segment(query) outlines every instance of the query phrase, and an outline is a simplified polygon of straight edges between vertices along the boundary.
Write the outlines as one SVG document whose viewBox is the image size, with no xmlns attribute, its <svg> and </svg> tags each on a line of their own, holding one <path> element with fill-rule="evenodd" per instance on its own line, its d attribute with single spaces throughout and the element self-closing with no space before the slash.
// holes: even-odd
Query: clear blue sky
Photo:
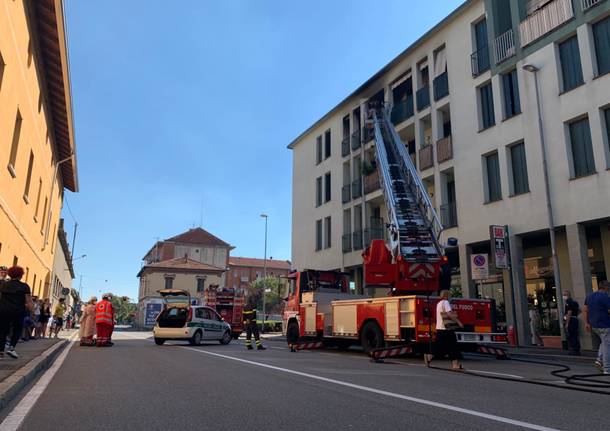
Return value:
<svg viewBox="0 0 610 431">
<path fill-rule="evenodd" d="M 263 211 L 269 215 L 269 256 L 290 260 L 292 156 L 287 144 L 460 4 L 462 0 L 294 0 L 177 0 L 65 0 L 66 9 L 80 187 L 78 195 L 67 192 L 63 213 L 71 240 L 74 220 L 79 221 L 75 256 L 88 255 L 76 262 L 76 288 L 82 274 L 84 298 L 105 290 L 136 298 L 141 259 L 157 238 L 165 239 L 200 224 L 201 205 L 203 200 L 203 228 L 236 247 L 232 255 L 255 257 L 263 256 L 264 222 L 259 216 Z"/>
</svg>

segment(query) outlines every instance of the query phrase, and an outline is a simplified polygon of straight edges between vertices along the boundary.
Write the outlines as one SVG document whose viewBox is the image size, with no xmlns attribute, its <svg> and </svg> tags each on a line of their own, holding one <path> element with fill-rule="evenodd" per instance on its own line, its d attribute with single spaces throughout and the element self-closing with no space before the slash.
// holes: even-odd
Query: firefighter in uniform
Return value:
<svg viewBox="0 0 610 431">
<path fill-rule="evenodd" d="M 256 302 L 254 298 L 251 298 L 245 306 L 243 312 L 244 325 L 246 329 L 246 346 L 249 351 L 253 349 L 251 337 L 252 339 L 252 334 L 254 334 L 256 346 L 258 350 L 264 350 L 266 349 L 262 344 L 260 340 L 259 331 L 257 326 L 256 317 Z"/>
<path fill-rule="evenodd" d="M 112 304 L 110 300 L 112 296 L 109 294 L 104 294 L 101 301 L 96 304 L 96 329 L 97 335 L 96 346 L 101 347 L 112 346 L 111 338 L 114 326 L 114 312 Z"/>
</svg>

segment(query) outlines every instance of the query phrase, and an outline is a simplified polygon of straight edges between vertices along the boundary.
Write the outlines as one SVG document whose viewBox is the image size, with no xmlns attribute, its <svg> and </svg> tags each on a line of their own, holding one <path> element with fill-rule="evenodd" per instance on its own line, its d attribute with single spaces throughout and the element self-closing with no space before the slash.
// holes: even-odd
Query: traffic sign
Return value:
<svg viewBox="0 0 610 431">
<path fill-rule="evenodd" d="M 471 257 L 471 265 L 472 279 L 477 280 L 488 279 L 489 275 L 488 254 L 472 254 Z"/>
<path fill-rule="evenodd" d="M 493 225 L 490 228 L 490 239 L 493 250 L 494 263 L 497 269 L 505 269 L 509 267 L 509 259 L 507 251 L 507 230 L 505 226 Z"/>
</svg>

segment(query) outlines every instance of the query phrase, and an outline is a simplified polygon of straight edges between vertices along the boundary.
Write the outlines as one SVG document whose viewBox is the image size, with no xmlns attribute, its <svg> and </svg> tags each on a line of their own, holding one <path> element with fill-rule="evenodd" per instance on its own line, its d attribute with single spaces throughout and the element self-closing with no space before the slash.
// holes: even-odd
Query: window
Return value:
<svg viewBox="0 0 610 431">
<path fill-rule="evenodd" d="M 318 177 L 316 180 L 316 207 L 318 207 L 322 205 L 322 177 Z"/>
<path fill-rule="evenodd" d="M 600 75 L 610 72 L 610 17 L 609 17 L 593 25 L 593 34 L 597 63 L 597 74 Z"/>
<path fill-rule="evenodd" d="M 608 150 L 610 150 L 610 108 L 606 108 L 604 112 L 604 117 L 606 128 L 606 138 L 608 145 Z"/>
<path fill-rule="evenodd" d="M 30 154 L 26 179 L 25 187 L 23 197 L 26 203 L 29 203 L 29 192 L 30 188 L 32 171 L 33 167 L 34 157 L 33 152 L 30 152 Z"/>
<path fill-rule="evenodd" d="M 588 118 L 584 118 L 573 122 L 569 124 L 570 145 L 572 158 L 572 167 L 573 177 L 577 178 L 595 173 L 595 168 L 591 137 Z"/>
<path fill-rule="evenodd" d="M 196 279 L 197 287 L 197 292 L 204 292 L 205 288 L 205 278 L 198 278 Z"/>
<path fill-rule="evenodd" d="M 516 68 L 510 72 L 502 75 L 502 84 L 505 120 L 521 113 L 519 91 L 517 73 Z"/>
<path fill-rule="evenodd" d="M 318 136 L 316 139 L 316 164 L 320 164 L 322 161 L 322 136 Z"/>
<path fill-rule="evenodd" d="M 316 241 L 315 250 L 318 251 L 322 249 L 322 220 L 317 220 L 316 223 Z"/>
<path fill-rule="evenodd" d="M 325 145 L 324 158 L 326 159 L 330 157 L 331 155 L 331 133 L 330 129 L 325 132 Z"/>
<path fill-rule="evenodd" d="M 43 233 L 44 226 L 45 224 L 46 214 L 48 202 L 48 198 L 45 197 L 45 202 L 43 208 L 43 213 L 41 221 L 41 227 L 40 232 L 42 236 Z"/>
<path fill-rule="evenodd" d="M 563 84 L 562 91 L 565 92 L 583 84 L 583 79 L 578 42 L 577 37 L 573 36 L 558 46 L 561 65 L 562 80 Z"/>
<path fill-rule="evenodd" d="M 330 217 L 326 217 L 324 221 L 325 239 L 324 247 L 327 248 L 331 248 L 331 217 L 329 216 Z"/>
<path fill-rule="evenodd" d="M 325 179 L 324 183 L 325 187 L 324 200 L 325 203 L 330 201 L 331 199 L 331 174 L 330 172 L 325 174 Z"/>
<path fill-rule="evenodd" d="M 485 17 L 474 25 L 475 52 L 471 58 L 472 66 L 472 72 L 473 76 L 477 76 L 490 68 L 490 62 L 488 44 L 487 24 Z"/>
<path fill-rule="evenodd" d="M 498 152 L 491 154 L 484 157 L 485 162 L 487 191 L 486 196 L 486 202 L 492 202 L 497 201 L 502 199 L 500 178 Z"/>
<path fill-rule="evenodd" d="M 527 168 L 524 143 L 520 143 L 510 147 L 510 158 L 512 178 L 512 194 L 517 195 L 529 192 L 529 186 Z"/>
<path fill-rule="evenodd" d="M 172 289 L 173 285 L 173 282 L 174 278 L 170 276 L 166 276 L 165 279 L 165 289 Z"/>
<path fill-rule="evenodd" d="M 204 308 L 200 307 L 199 307 L 195 309 L 195 317 L 199 319 L 204 319 Z"/>
<path fill-rule="evenodd" d="M 15 166 L 17 155 L 21 129 L 22 119 L 19 109 L 17 109 L 16 119 L 15 122 L 13 134 L 11 150 L 9 160 L 8 169 L 14 179 L 16 177 Z"/>
<path fill-rule="evenodd" d="M 2 86 L 2 81 L 4 69 L 5 64 L 3 60 L 2 54 L 0 52 L 0 91 Z"/>
<path fill-rule="evenodd" d="M 495 125 L 495 118 L 493 100 L 493 92 L 491 82 L 479 87 L 480 115 L 481 117 L 481 128 L 482 130 L 486 129 Z"/>
</svg>

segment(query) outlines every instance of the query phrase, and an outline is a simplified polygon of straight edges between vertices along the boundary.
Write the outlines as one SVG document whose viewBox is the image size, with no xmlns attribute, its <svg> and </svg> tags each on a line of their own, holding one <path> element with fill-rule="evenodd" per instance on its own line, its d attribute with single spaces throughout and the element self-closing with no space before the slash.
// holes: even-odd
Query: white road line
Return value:
<svg viewBox="0 0 610 431">
<path fill-rule="evenodd" d="M 307 373 L 256 362 L 235 357 L 187 347 L 182 348 L 204 354 L 218 357 L 278 371 L 338 385 L 408 401 L 415 403 L 452 411 L 482 418 L 497 422 L 504 423 L 538 431 L 560 431 L 556 429 L 499 416 L 463 408 L 451 405 L 390 392 L 360 385 Z"/>
<path fill-rule="evenodd" d="M 16 431 L 20 426 L 41 395 L 46 389 L 52 379 L 63 363 L 71 348 L 75 343 L 75 339 L 78 333 L 74 333 L 68 340 L 68 345 L 59 356 L 52 365 L 34 385 L 30 390 L 19 402 L 11 412 L 0 425 L 0 431 Z"/>
<path fill-rule="evenodd" d="M 484 374 L 495 375 L 508 377 L 520 379 L 524 379 L 524 377 L 519 375 L 508 374 L 504 373 L 494 372 L 480 370 L 476 370 L 468 368 L 467 371 L 472 372 L 474 372 Z"/>
</svg>

